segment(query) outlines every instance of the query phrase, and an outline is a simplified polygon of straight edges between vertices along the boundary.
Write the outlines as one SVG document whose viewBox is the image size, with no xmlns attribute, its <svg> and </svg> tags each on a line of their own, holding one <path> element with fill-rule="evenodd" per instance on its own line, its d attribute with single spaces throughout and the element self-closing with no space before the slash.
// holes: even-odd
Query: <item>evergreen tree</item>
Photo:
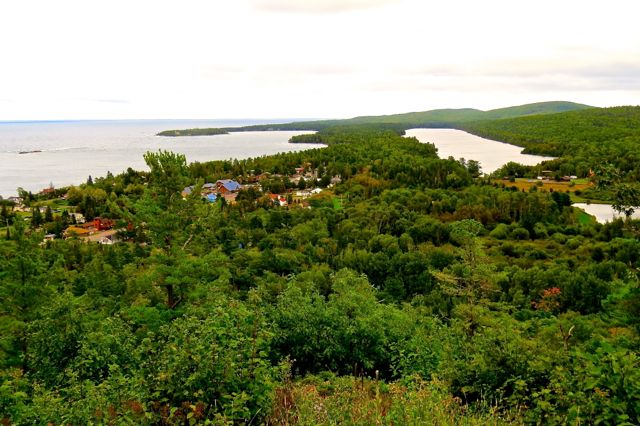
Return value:
<svg viewBox="0 0 640 426">
<path fill-rule="evenodd" d="M 45 212 L 44 218 L 44 222 L 47 223 L 53 222 L 54 218 L 53 219 L 53 214 L 52 210 L 50 206 L 47 206 Z"/>
<path fill-rule="evenodd" d="M 31 220 L 31 226 L 32 228 L 36 228 L 42 225 L 43 223 L 43 218 L 39 207 L 33 207 L 31 210 L 32 217 Z"/>
</svg>

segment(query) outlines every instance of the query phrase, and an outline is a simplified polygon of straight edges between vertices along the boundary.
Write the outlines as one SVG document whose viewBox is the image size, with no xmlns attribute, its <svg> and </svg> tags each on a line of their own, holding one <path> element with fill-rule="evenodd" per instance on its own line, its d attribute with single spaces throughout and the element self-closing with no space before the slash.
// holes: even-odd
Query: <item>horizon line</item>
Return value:
<svg viewBox="0 0 640 426">
<path fill-rule="evenodd" d="M 87 122 L 93 122 L 100 121 L 104 122 L 121 121 L 263 121 L 271 123 L 272 120 L 303 121 L 310 121 L 327 120 L 327 118 L 284 117 L 260 118 L 250 117 L 246 118 L 235 117 L 237 118 L 87 118 L 55 119 L 12 119 L 4 120 L 0 119 L 0 124 L 43 123 Z M 273 123 L 277 124 L 281 123 Z"/>
</svg>

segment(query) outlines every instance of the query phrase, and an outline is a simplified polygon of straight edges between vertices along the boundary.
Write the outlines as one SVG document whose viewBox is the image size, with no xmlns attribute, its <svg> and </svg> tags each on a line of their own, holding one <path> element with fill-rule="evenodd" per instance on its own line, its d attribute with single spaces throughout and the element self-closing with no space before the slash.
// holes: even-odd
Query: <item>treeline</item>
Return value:
<svg viewBox="0 0 640 426">
<path fill-rule="evenodd" d="M 191 128 L 193 129 L 175 130 L 169 130 L 163 131 L 158 133 L 157 136 L 167 136 L 171 137 L 188 136 L 218 135 L 221 134 L 229 134 L 225 129 L 217 128 Z"/>
<path fill-rule="evenodd" d="M 612 163 L 628 176 L 629 180 L 639 180 L 640 174 L 640 107 L 629 107 L 597 108 L 555 114 L 539 115 L 509 119 L 466 123 L 457 127 L 476 135 L 524 147 L 526 153 L 561 157 L 560 159 L 544 164 L 555 170 L 561 169 L 568 174 L 583 173 L 587 165 L 593 169 L 597 164 Z"/>
<path fill-rule="evenodd" d="M 264 131 L 287 130 L 301 130 L 326 131 L 337 127 L 342 129 L 349 128 L 365 128 L 394 129 L 401 132 L 411 128 L 451 128 L 466 122 L 482 120 L 492 120 L 542 114 L 552 114 L 561 112 L 586 109 L 591 107 L 586 105 L 563 101 L 553 101 L 528 104 L 485 111 L 470 108 L 452 109 L 439 109 L 427 111 L 377 116 L 363 116 L 346 119 L 308 121 L 284 123 L 264 124 L 216 129 L 204 129 L 170 130 L 159 134 L 167 136 L 214 135 L 220 132 Z"/>
<path fill-rule="evenodd" d="M 32 230 L 16 215 L 10 238 L 0 240 L 0 420 L 10 424 L 336 424 L 415 423 L 467 424 L 634 424 L 640 422 L 638 336 L 640 331 L 639 246 L 637 223 L 618 221 L 604 225 L 578 220 L 567 194 L 518 191 L 473 178 L 469 163 L 437 158 L 434 146 L 378 128 L 352 127 L 318 132 L 326 148 L 252 159 L 186 164 L 184 156 L 167 152 L 147 153 L 148 174 L 132 171 L 93 180 L 69 191 L 69 201 L 78 208 L 126 223 L 126 241 L 108 247 L 72 239 L 42 243 L 42 232 Z M 285 176 L 301 166 L 315 170 L 318 177 L 341 175 L 341 182 L 308 200 L 310 208 L 274 206 L 253 189 L 240 191 L 235 204 L 205 202 L 196 191 L 183 199 L 179 192 L 186 186 L 223 178 L 246 179 L 266 172 Z"/>
</svg>

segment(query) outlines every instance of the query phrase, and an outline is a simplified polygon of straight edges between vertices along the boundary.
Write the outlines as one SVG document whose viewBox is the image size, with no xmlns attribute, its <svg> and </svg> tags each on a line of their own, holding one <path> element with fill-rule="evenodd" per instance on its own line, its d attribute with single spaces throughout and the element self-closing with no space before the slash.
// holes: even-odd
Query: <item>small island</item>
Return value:
<svg viewBox="0 0 640 426">
<path fill-rule="evenodd" d="M 196 128 L 192 129 L 174 130 L 169 130 L 163 131 L 157 134 L 157 136 L 167 136 L 171 137 L 190 136 L 205 136 L 225 134 L 229 133 L 227 130 L 219 128 Z"/>
</svg>

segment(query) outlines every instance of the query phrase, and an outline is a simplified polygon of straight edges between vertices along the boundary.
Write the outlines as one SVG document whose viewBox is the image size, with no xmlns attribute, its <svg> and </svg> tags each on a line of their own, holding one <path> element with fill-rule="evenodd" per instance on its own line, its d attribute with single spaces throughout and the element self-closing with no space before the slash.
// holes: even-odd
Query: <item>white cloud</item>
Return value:
<svg viewBox="0 0 640 426">
<path fill-rule="evenodd" d="M 258 9 L 275 12 L 308 13 L 320 12 L 323 13 L 329 13 L 349 11 L 369 8 L 397 2 L 402 0 L 250 0 L 251 4 Z"/>
<path fill-rule="evenodd" d="M 548 99 L 564 99 L 599 105 L 638 103 L 640 67 L 640 35 L 636 24 L 640 3 L 621 0 L 610 0 L 606 7 L 592 0 L 543 0 L 527 4 L 505 0 L 429 2 L 421 0 L 324 0 L 238 0 L 233 2 L 118 0 L 100 4 L 83 0 L 24 0 L 3 5 L 3 24 L 0 28 L 0 97 L 0 119 L 81 118 L 141 118 L 330 117 L 399 112 L 445 107 L 488 108 Z"/>
</svg>

